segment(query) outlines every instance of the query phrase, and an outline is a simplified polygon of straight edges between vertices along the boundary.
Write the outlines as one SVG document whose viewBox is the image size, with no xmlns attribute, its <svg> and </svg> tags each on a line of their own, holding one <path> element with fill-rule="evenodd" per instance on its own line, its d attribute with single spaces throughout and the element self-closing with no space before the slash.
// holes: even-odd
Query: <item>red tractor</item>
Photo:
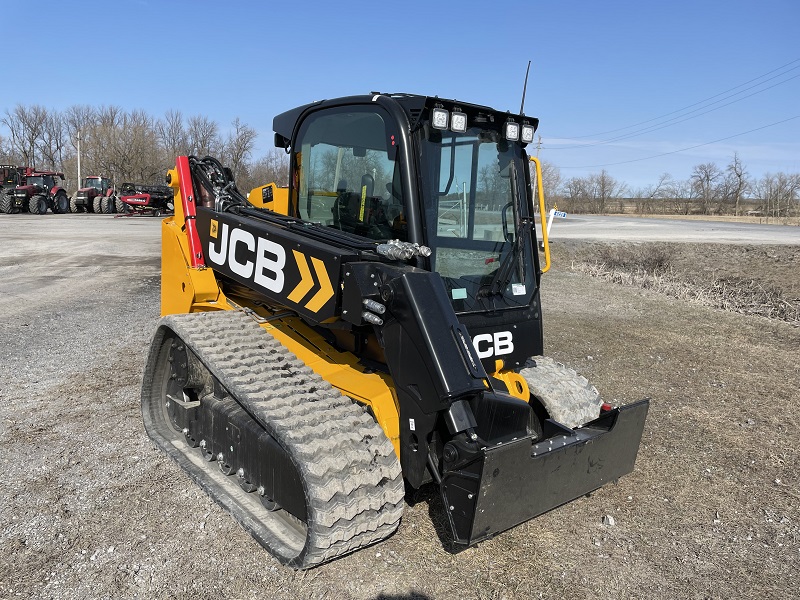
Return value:
<svg viewBox="0 0 800 600">
<path fill-rule="evenodd" d="M 0 165 L 0 213 L 4 213 L 9 214 L 13 212 L 18 212 L 15 206 L 14 193 L 17 186 L 26 184 L 26 176 L 30 169 L 11 165 Z"/>
<path fill-rule="evenodd" d="M 70 209 L 72 213 L 81 212 L 85 212 L 104 213 L 109 214 L 117 212 L 117 208 L 118 202 L 115 197 L 115 191 L 111 179 L 99 176 L 91 176 L 83 179 L 82 185 L 70 201 Z"/>
<path fill-rule="evenodd" d="M 46 214 L 48 209 L 57 214 L 68 213 L 70 208 L 69 199 L 65 189 L 61 186 L 59 180 L 64 181 L 64 173 L 51 171 L 33 171 L 27 173 L 24 185 L 17 185 L 14 191 L 14 204 L 12 208 L 18 211 L 28 211 L 33 214 Z"/>
</svg>

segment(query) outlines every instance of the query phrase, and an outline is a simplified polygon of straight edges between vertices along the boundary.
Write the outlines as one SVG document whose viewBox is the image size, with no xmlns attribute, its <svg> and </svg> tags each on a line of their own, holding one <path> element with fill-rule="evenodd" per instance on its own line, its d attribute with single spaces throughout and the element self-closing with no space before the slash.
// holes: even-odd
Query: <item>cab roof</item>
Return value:
<svg viewBox="0 0 800 600">
<path fill-rule="evenodd" d="M 396 103 L 407 116 L 410 127 L 413 129 L 419 120 L 427 118 L 428 111 L 438 105 L 450 110 L 458 110 L 466 113 L 471 120 L 481 118 L 489 122 L 503 122 L 510 119 L 531 124 L 534 128 L 538 127 L 538 119 L 519 114 L 499 111 L 491 107 L 436 97 L 404 93 L 387 93 L 373 92 L 368 95 L 359 95 L 316 101 L 292 109 L 273 117 L 273 129 L 276 134 L 276 146 L 282 146 L 278 141 L 278 136 L 290 141 L 300 119 L 309 111 L 330 107 L 371 104 L 381 97 L 387 97 Z"/>
</svg>

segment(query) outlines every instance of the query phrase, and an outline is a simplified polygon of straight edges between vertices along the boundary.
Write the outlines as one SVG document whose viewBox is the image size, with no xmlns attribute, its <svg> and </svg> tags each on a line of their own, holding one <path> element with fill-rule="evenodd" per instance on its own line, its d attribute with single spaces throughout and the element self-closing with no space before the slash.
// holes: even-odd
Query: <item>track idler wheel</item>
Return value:
<svg viewBox="0 0 800 600">
<path fill-rule="evenodd" d="M 244 469 L 240 468 L 236 473 L 238 482 L 242 490 L 247 493 L 251 493 L 257 490 L 257 486 L 248 480 L 247 479 L 245 474 Z"/>
<path fill-rule="evenodd" d="M 202 457 L 206 462 L 212 462 L 216 460 L 216 456 L 207 446 L 206 440 L 201 440 L 198 446 Z"/>
<path fill-rule="evenodd" d="M 224 475 L 228 476 L 232 474 L 235 470 L 234 466 L 233 466 L 226 461 L 224 454 L 221 452 L 217 454 L 216 459 L 220 470 Z"/>
<path fill-rule="evenodd" d="M 197 448 L 199 445 L 199 441 L 194 437 L 192 435 L 188 429 L 184 429 L 183 431 L 185 442 L 186 440 L 187 445 L 193 448 Z"/>
<path fill-rule="evenodd" d="M 259 487 L 257 491 L 259 495 L 262 506 L 268 511 L 271 512 L 277 511 L 281 509 L 280 505 L 272 499 L 265 495 L 265 491 L 263 487 Z"/>
</svg>

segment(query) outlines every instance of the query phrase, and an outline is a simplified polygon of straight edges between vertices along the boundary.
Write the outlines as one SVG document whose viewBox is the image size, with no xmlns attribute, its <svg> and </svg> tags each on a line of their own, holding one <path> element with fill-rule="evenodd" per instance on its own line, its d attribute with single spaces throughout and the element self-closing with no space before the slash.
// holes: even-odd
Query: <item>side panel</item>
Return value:
<svg viewBox="0 0 800 600">
<path fill-rule="evenodd" d="M 292 309 L 313 322 L 321 322 L 338 317 L 340 310 L 341 264 L 357 257 L 355 253 L 312 240 L 307 237 L 273 226 L 266 226 L 253 220 L 226 213 L 219 213 L 200 207 L 197 211 L 197 226 L 207 266 L 261 294 L 267 299 Z"/>
<path fill-rule="evenodd" d="M 280 187 L 274 183 L 269 184 L 255 188 L 248 194 L 248 201 L 254 206 L 258 208 L 265 208 L 284 215 L 289 215 L 289 190 L 285 187 Z"/>
<path fill-rule="evenodd" d="M 161 284 L 161 315 L 187 313 L 202 309 L 201 304 L 219 303 L 222 309 L 225 303 L 212 270 L 206 269 L 197 269 L 189 267 L 188 246 L 185 233 L 172 217 L 162 221 Z"/>
</svg>

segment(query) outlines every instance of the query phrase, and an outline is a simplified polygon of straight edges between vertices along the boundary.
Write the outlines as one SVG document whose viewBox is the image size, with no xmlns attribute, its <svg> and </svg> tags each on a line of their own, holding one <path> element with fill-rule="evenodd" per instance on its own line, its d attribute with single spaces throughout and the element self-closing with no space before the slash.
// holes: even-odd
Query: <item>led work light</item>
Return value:
<svg viewBox="0 0 800 600">
<path fill-rule="evenodd" d="M 520 131 L 519 124 L 512 121 L 505 122 L 505 136 L 507 140 L 512 141 L 516 141 L 519 139 Z"/>
<path fill-rule="evenodd" d="M 451 115 L 451 130 L 454 132 L 462 133 L 466 132 L 467 126 L 467 115 L 462 112 L 453 112 Z"/>
<path fill-rule="evenodd" d="M 448 122 L 449 112 L 441 108 L 434 108 L 432 112 L 432 126 L 437 129 L 448 129 Z"/>
<path fill-rule="evenodd" d="M 534 129 L 532 125 L 523 124 L 521 131 L 521 141 L 524 143 L 531 143 L 534 138 Z"/>
</svg>

